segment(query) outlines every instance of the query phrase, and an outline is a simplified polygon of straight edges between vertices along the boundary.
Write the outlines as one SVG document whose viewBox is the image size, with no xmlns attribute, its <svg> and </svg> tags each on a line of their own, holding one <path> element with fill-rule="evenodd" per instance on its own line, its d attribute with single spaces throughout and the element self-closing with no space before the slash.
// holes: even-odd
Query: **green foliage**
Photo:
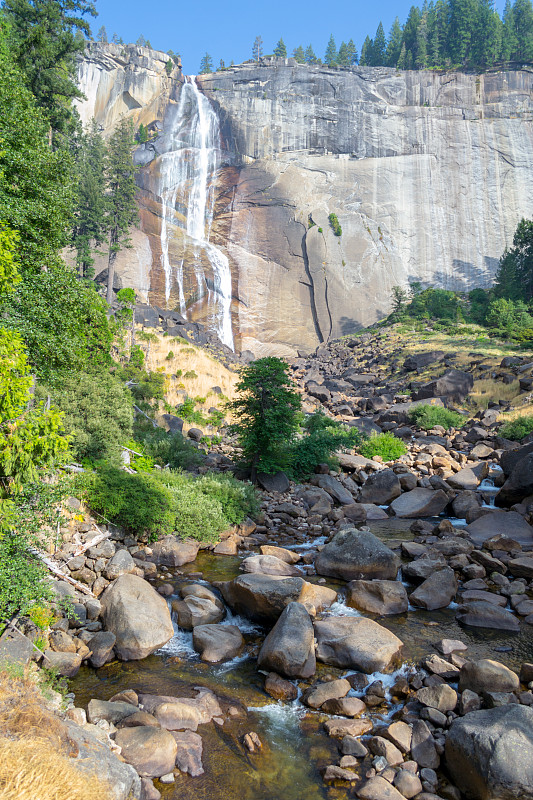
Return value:
<svg viewBox="0 0 533 800">
<path fill-rule="evenodd" d="M 519 417 L 512 421 L 506 423 L 499 429 L 499 435 L 507 439 L 515 441 L 520 441 L 533 432 L 533 416 L 522 416 L 524 417 Z"/>
<path fill-rule="evenodd" d="M 513 239 L 513 246 L 509 251 L 505 251 L 500 261 L 494 289 L 497 297 L 516 301 L 521 300 L 527 302 L 533 301 L 533 220 L 522 219 L 516 229 Z M 533 33 L 532 35 L 532 48 L 533 46 Z"/>
<path fill-rule="evenodd" d="M 105 166 L 106 148 L 96 122 L 93 120 L 87 132 L 80 134 L 76 156 L 77 192 L 71 242 L 76 252 L 76 260 L 80 275 L 90 277 L 92 273 L 91 269 L 94 262 L 93 251 L 104 242 L 107 230 L 105 186 Z"/>
<path fill-rule="evenodd" d="M 519 300 L 515 301 L 499 298 L 489 304 L 486 314 L 486 323 L 493 333 L 497 332 L 506 336 L 514 336 L 514 334 L 524 329 L 533 327 L 533 316 L 529 313 L 529 309 L 523 301 Z"/>
<path fill-rule="evenodd" d="M 194 379 L 198 378 L 198 377 L 197 373 L 193 370 L 191 370 L 184 373 L 183 377 L 187 379 Z"/>
<path fill-rule="evenodd" d="M 104 464 L 95 473 L 85 473 L 78 478 L 78 485 L 89 507 L 104 518 L 122 526 L 135 535 L 147 535 L 150 541 L 172 532 L 174 521 L 172 497 L 168 489 L 153 475 L 145 473 L 137 474 L 130 474 L 113 466 Z"/>
<path fill-rule="evenodd" d="M 200 63 L 200 67 L 199 74 L 208 74 L 214 72 L 213 62 L 210 54 L 206 52 L 202 58 Z"/>
<path fill-rule="evenodd" d="M 73 454 L 78 461 L 85 459 L 96 460 L 104 458 L 117 460 L 120 455 L 120 445 L 132 435 L 133 417 L 132 399 L 131 394 L 120 379 L 106 371 L 101 370 L 89 373 L 71 373 L 62 380 L 53 394 L 54 400 L 60 410 L 64 412 L 64 424 L 66 432 L 71 436 L 70 443 Z"/>
<path fill-rule="evenodd" d="M 148 132 L 146 127 L 141 123 L 138 130 L 136 137 L 137 141 L 141 144 L 147 143 L 148 139 Z M 168 63 L 173 64 L 170 60 Z"/>
<path fill-rule="evenodd" d="M 170 59 L 166 62 L 165 67 L 165 69 L 168 76 L 170 76 L 172 72 L 174 67 L 174 63 L 172 59 Z"/>
<path fill-rule="evenodd" d="M 433 428 L 437 425 L 444 427 L 446 429 L 453 428 L 461 428 L 465 422 L 465 417 L 458 413 L 440 406 L 428 404 L 423 404 L 410 410 L 409 416 L 412 421 L 425 430 L 429 430 Z"/>
<path fill-rule="evenodd" d="M 421 319 L 425 317 L 440 320 L 455 320 L 462 319 L 462 312 L 460 299 L 455 292 L 434 288 L 429 288 L 414 296 L 408 308 L 408 313 L 412 317 Z"/>
<path fill-rule="evenodd" d="M 303 48 L 300 44 L 300 46 L 296 47 L 293 52 L 293 56 L 297 63 L 305 63 L 305 53 Z"/>
<path fill-rule="evenodd" d="M 178 432 L 172 433 L 167 433 L 160 428 L 149 427 L 143 434 L 140 439 L 145 454 L 156 464 L 162 467 L 168 466 L 171 470 L 184 469 L 191 469 L 202 464 L 202 457 L 194 446 Z"/>
<path fill-rule="evenodd" d="M 3 424 L 18 417 L 24 410 L 28 401 L 30 389 L 33 383 L 33 379 L 30 373 L 26 354 L 23 348 L 23 344 L 19 334 L 0 328 L 0 423 Z"/>
<path fill-rule="evenodd" d="M 4 0 L 3 11 L 9 25 L 10 43 L 14 59 L 23 72 L 27 84 L 54 130 L 64 132 L 73 129 L 76 117 L 72 107 L 72 99 L 83 97 L 76 80 L 76 59 L 84 50 L 86 38 L 90 35 L 89 25 L 84 16 L 96 16 L 94 5 L 86 0 Z"/>
<path fill-rule="evenodd" d="M 51 600 L 52 595 L 46 569 L 28 549 L 28 544 L 25 537 L 13 531 L 0 538 L 0 630 L 3 621 L 12 618 L 17 612 L 24 614 L 34 606 Z"/>
<path fill-rule="evenodd" d="M 393 313 L 397 313 L 402 312 L 407 302 L 408 298 L 408 294 L 405 289 L 397 285 L 392 287 L 392 291 Z"/>
<path fill-rule="evenodd" d="M 385 461 L 392 461 L 407 453 L 407 448 L 403 441 L 396 437 L 391 432 L 385 432 L 378 434 L 374 433 L 359 446 L 359 451 L 364 457 L 369 458 L 376 456 L 380 456 Z"/>
<path fill-rule="evenodd" d="M 233 415 L 236 421 L 230 428 L 236 434 L 244 462 L 251 471 L 253 481 L 258 472 L 275 473 L 286 466 L 288 449 L 296 434 L 301 400 L 289 375 L 289 366 L 281 359 L 274 357 L 266 357 L 257 360 L 243 369 L 236 387 L 239 396 L 227 404 L 227 408 Z"/>
<path fill-rule="evenodd" d="M 328 218 L 331 226 L 335 235 L 339 237 L 342 235 L 342 228 L 339 222 L 338 217 L 334 212 L 330 213 Z"/>
<path fill-rule="evenodd" d="M 282 58 L 287 58 L 287 52 L 286 45 L 281 37 L 274 50 L 274 56 Z"/>
<path fill-rule="evenodd" d="M 20 278 L 16 262 L 16 249 L 19 239 L 18 234 L 0 223 L 0 295 L 10 291 L 15 285 L 19 283 Z"/>
<path fill-rule="evenodd" d="M 321 412 L 316 412 L 305 420 L 303 427 L 305 432 L 302 437 L 294 441 L 290 449 L 289 460 L 290 464 L 287 471 L 294 480 L 301 480 L 312 474 L 318 464 L 327 463 L 334 467 L 336 463 L 334 453 L 343 449 L 357 447 L 361 444 L 363 437 L 355 427 L 348 427 L 328 417 Z"/>
<path fill-rule="evenodd" d="M 333 34 L 331 34 L 325 53 L 324 62 L 327 66 L 331 67 L 336 65 L 337 61 L 337 50 L 335 40 Z"/>
</svg>

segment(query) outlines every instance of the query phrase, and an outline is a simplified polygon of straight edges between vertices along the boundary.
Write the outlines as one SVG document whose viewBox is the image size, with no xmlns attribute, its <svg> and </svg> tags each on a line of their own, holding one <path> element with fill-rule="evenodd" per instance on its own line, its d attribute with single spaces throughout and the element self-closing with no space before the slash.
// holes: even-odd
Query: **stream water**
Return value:
<svg viewBox="0 0 533 800">
<path fill-rule="evenodd" d="M 325 735 L 321 725 L 326 717 L 301 705 L 298 700 L 285 704 L 274 701 L 263 690 L 264 676 L 256 669 L 256 655 L 267 631 L 245 619 L 228 614 L 225 623 L 239 625 L 247 643 L 241 656 L 226 664 L 210 665 L 201 662 L 192 647 L 192 635 L 176 628 L 175 637 L 159 652 L 140 662 L 113 662 L 96 671 L 84 666 L 72 683 L 77 705 L 86 705 L 91 698 L 108 699 L 120 690 L 127 688 L 158 694 L 185 694 L 198 685 L 209 687 L 225 702 L 247 709 L 247 718 L 242 715 L 228 720 L 222 727 L 212 724 L 198 728 L 204 743 L 204 775 L 196 778 L 181 774 L 171 786 L 157 785 L 166 800 L 310 800 L 346 798 L 346 789 L 324 786 L 320 773 L 324 767 L 339 760 L 337 744 Z M 403 669 L 433 650 L 433 643 L 442 638 L 460 639 L 467 644 L 469 658 L 494 658 L 516 669 L 533 655 L 533 626 L 523 625 L 519 634 L 461 627 L 455 620 L 456 607 L 453 603 L 449 608 L 430 612 L 412 609 L 406 614 L 376 619 L 405 642 Z M 177 588 L 184 582 L 230 580 L 239 574 L 240 556 L 217 556 L 201 550 L 196 561 L 181 568 L 184 574 L 168 579 Z M 374 533 L 391 546 L 412 536 L 399 519 L 370 524 Z M 325 615 L 359 614 L 344 603 L 344 583 L 328 580 L 327 584 L 339 592 L 339 599 Z M 261 754 L 248 754 L 241 745 L 242 734 L 256 730 L 265 745 Z M 328 675 L 339 678 L 348 672 L 318 664 L 317 677 Z M 381 678 L 386 685 L 392 685 L 393 676 L 375 675 L 368 679 Z M 318 545 L 318 540 L 296 546 L 300 549 Z M 306 576 L 306 580 L 317 581 L 318 577 Z M 373 718 L 380 715 L 372 711 Z"/>
<path fill-rule="evenodd" d="M 183 228 L 192 247 L 192 257 L 197 286 L 196 300 L 206 296 L 210 313 L 209 324 L 217 333 L 222 342 L 233 350 L 231 311 L 232 284 L 229 263 L 225 254 L 209 241 L 214 209 L 214 185 L 220 147 L 220 131 L 218 117 L 210 102 L 199 90 L 194 76 L 188 76 L 181 90 L 178 104 L 172 111 L 173 116 L 170 123 L 169 150 L 161 156 L 159 193 L 162 201 L 161 240 L 161 261 L 165 275 L 165 296 L 168 303 L 174 283 L 177 287 L 181 314 L 187 314 L 184 286 L 184 258 L 172 264 L 171 243 L 174 225 Z M 211 266 L 212 276 L 205 275 L 204 266 L 205 260 Z"/>
</svg>

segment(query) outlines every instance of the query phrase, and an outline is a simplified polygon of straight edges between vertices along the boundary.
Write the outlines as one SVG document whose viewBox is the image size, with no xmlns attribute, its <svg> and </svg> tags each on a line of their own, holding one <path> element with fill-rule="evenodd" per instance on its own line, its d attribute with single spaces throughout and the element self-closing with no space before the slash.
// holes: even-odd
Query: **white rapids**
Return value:
<svg viewBox="0 0 533 800">
<path fill-rule="evenodd" d="M 218 117 L 210 102 L 199 90 L 194 76 L 187 76 L 181 91 L 170 134 L 170 149 L 161 156 L 159 193 L 162 201 L 161 242 L 161 262 L 165 275 L 165 294 L 167 305 L 174 283 L 177 287 L 181 314 L 186 315 L 184 287 L 184 263 L 182 258 L 176 265 L 171 262 L 169 245 L 172 237 L 172 226 L 177 225 L 183 229 L 192 242 L 198 299 L 207 294 L 211 322 L 221 341 L 234 350 L 231 314 L 232 280 L 227 256 L 209 241 L 214 209 L 214 182 L 219 163 L 220 133 Z M 202 264 L 202 254 L 212 267 L 212 280 L 206 277 Z"/>
</svg>

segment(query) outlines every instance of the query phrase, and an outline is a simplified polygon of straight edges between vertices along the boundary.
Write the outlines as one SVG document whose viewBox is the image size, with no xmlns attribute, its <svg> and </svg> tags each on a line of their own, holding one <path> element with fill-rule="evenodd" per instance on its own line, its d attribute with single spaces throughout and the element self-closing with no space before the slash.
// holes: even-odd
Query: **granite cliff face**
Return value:
<svg viewBox="0 0 533 800">
<path fill-rule="evenodd" d="M 196 79 L 218 114 L 220 139 L 210 190 L 214 200 L 210 240 L 227 254 L 232 275 L 232 317 L 236 346 L 259 353 L 288 353 L 349 332 L 389 313 L 391 286 L 415 280 L 460 290 L 488 284 L 521 216 L 533 216 L 533 128 L 532 73 L 528 71 L 498 72 L 477 76 L 463 73 L 401 72 L 384 68 L 356 68 L 348 72 L 298 65 L 290 59 L 241 66 Z M 164 73 L 164 54 L 144 50 L 122 65 L 106 46 L 105 59 L 96 51 L 80 66 L 81 84 L 89 99 L 81 108 L 85 119 L 94 115 L 109 129 L 133 97 L 138 105 L 125 112 L 162 133 L 137 151 L 142 229 L 136 235 L 135 250 L 123 253 L 117 266 L 127 284 L 140 289 L 153 304 L 179 307 L 178 285 L 166 292 L 161 247 L 161 189 L 183 80 L 178 70 L 170 79 Z M 177 202 L 170 225 L 168 259 L 175 269 L 181 268 L 184 297 L 189 318 L 209 319 L 217 282 L 204 263 L 205 290 L 198 281 L 198 256 L 183 230 L 187 209 Z M 333 212 L 338 216 L 343 235 L 336 237 L 327 217 Z"/>
</svg>

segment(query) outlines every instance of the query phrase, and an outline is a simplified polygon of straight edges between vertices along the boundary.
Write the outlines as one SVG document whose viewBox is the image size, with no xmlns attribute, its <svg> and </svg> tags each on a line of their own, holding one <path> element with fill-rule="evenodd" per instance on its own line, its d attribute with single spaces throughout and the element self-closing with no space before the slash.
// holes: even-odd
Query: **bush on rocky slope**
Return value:
<svg viewBox="0 0 533 800">
<path fill-rule="evenodd" d="M 367 458 L 372 458 L 379 455 L 384 461 L 392 461 L 407 453 L 407 448 L 405 443 L 388 431 L 380 434 L 373 434 L 358 447 L 360 454 Z"/>
<path fill-rule="evenodd" d="M 462 427 L 467 419 L 458 413 L 440 406 L 436 406 L 428 404 L 424 404 L 416 407 L 410 410 L 409 416 L 412 421 L 425 430 L 429 430 L 438 425 L 446 429 L 453 427 L 458 428 Z"/>
<path fill-rule="evenodd" d="M 504 424 L 501 428 L 499 432 L 502 437 L 515 441 L 520 441 L 531 433 L 533 432 L 533 416 L 521 416 Z"/>
</svg>

